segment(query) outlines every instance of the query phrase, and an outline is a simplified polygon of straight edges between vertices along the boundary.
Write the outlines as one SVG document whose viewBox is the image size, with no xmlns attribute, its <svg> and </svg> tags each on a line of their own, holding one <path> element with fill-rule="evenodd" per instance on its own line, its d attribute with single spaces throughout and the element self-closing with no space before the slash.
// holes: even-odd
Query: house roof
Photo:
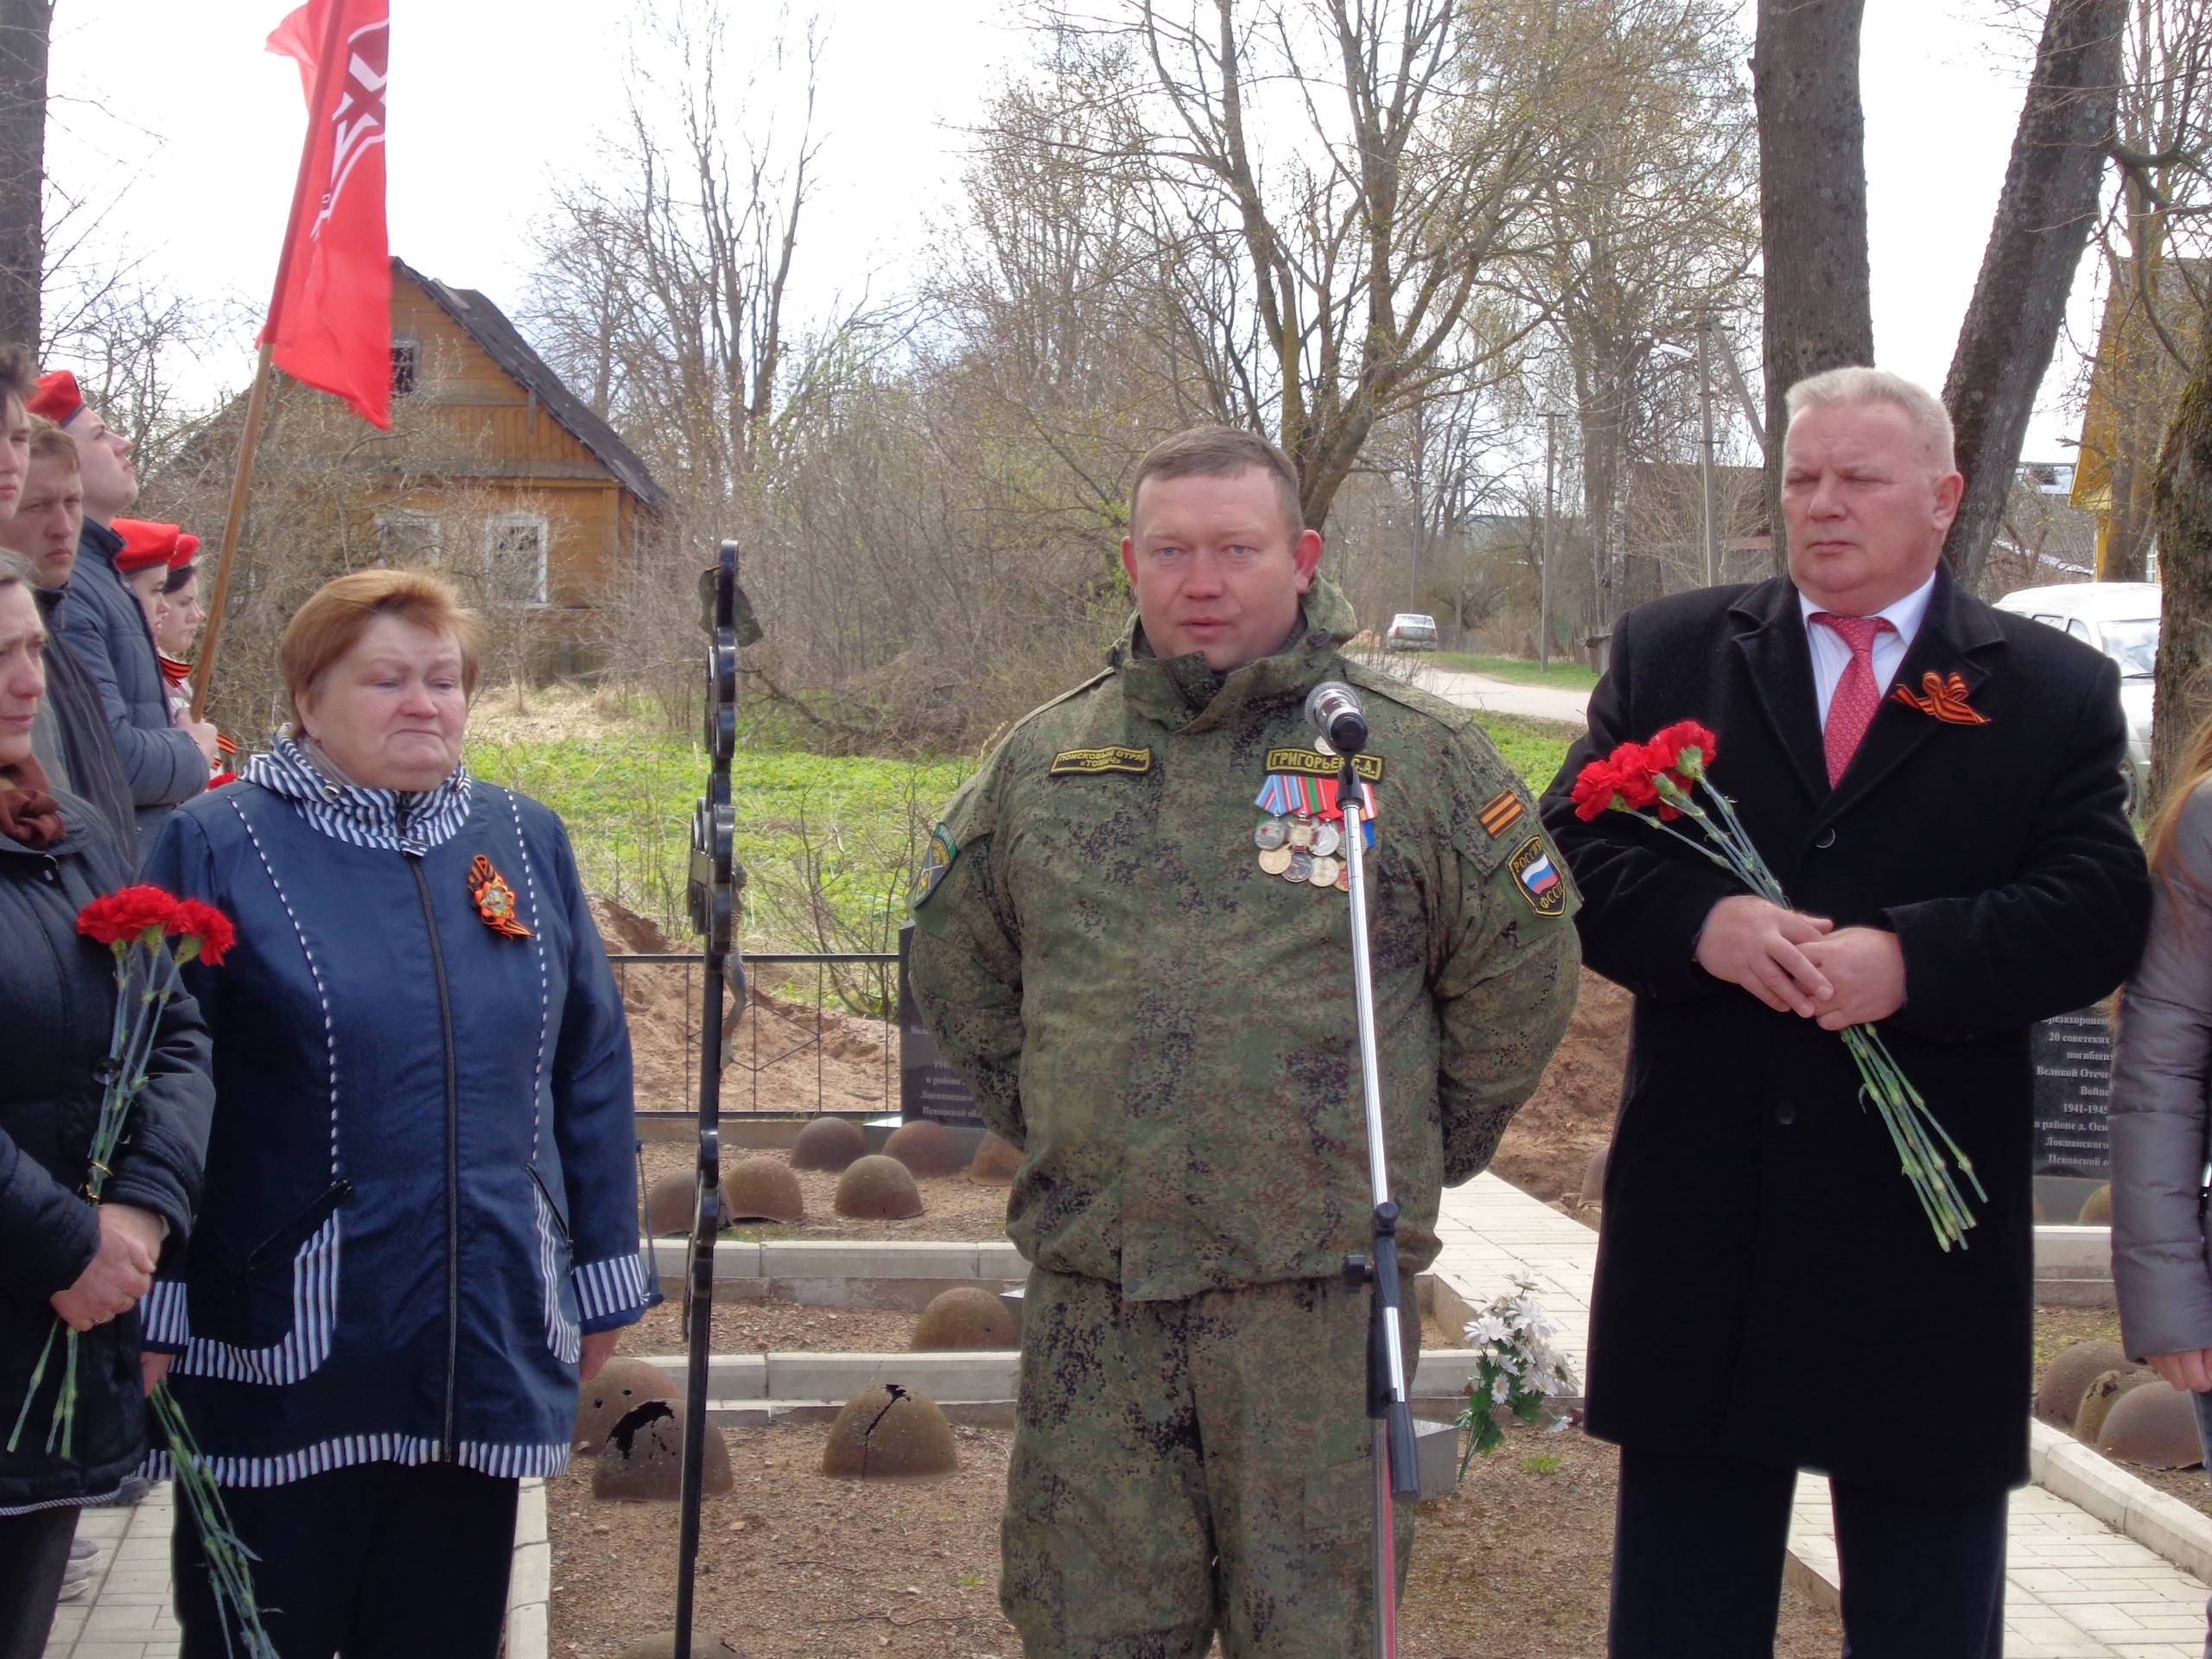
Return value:
<svg viewBox="0 0 2212 1659">
<path fill-rule="evenodd" d="M 645 506 L 657 512 L 668 510 L 670 499 L 643 462 L 605 420 L 577 397 L 524 340 L 499 307 L 480 291 L 455 289 L 415 270 L 395 257 L 393 271 L 411 280 L 508 375 L 531 394 L 555 420 L 594 454 Z"/>
</svg>

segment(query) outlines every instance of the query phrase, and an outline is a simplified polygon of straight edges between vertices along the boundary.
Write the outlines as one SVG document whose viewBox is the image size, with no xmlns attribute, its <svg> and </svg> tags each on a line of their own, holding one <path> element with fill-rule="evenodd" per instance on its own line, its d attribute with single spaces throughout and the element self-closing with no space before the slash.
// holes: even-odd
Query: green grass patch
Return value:
<svg viewBox="0 0 2212 1659">
<path fill-rule="evenodd" d="M 1541 1453 L 1522 1457 L 1521 1465 L 1525 1471 L 1541 1476 L 1547 1476 L 1557 1473 L 1561 1466 L 1561 1459 L 1556 1453 Z"/>
<path fill-rule="evenodd" d="M 1580 728 L 1565 723 L 1503 713 L 1484 711 L 1476 715 L 1504 760 L 1539 795 L 1548 786 L 1564 762 L 1572 745 L 1581 734 Z"/>
<path fill-rule="evenodd" d="M 1582 663 L 1562 659 L 1554 661 L 1548 671 L 1527 659 L 1439 652 L 1432 658 L 1440 667 L 1461 671 L 1474 672 L 1511 682 L 1585 690 L 1594 687 L 1598 677 L 1596 671 Z"/>
<path fill-rule="evenodd" d="M 748 873 L 742 936 L 750 950 L 884 950 L 894 949 L 914 871 L 941 809 L 975 767 L 968 760 L 899 760 L 865 757 L 826 757 L 793 749 L 755 747 L 759 734 L 742 734 L 731 769 L 738 856 Z M 639 719 L 584 734 L 527 740 L 486 735 L 471 739 L 467 762 L 477 775 L 540 801 L 562 817 L 574 842 L 585 887 L 655 921 L 684 950 L 693 945 L 684 904 L 691 817 L 709 769 L 696 742 Z M 1577 731 L 1561 723 L 1487 712 L 1478 716 L 1508 763 L 1540 792 L 1558 770 Z"/>
<path fill-rule="evenodd" d="M 742 737 L 731 767 L 736 853 L 748 874 L 743 935 L 753 950 L 842 950 L 894 949 L 912 870 L 938 812 L 974 767 L 965 760 L 906 761 L 747 747 Z M 684 900 L 691 817 L 709 772 L 704 754 L 692 741 L 640 724 L 613 734 L 531 741 L 472 741 L 466 758 L 472 772 L 540 801 L 562 817 L 575 845 L 585 887 L 653 919 L 686 947 L 690 942 Z"/>
</svg>

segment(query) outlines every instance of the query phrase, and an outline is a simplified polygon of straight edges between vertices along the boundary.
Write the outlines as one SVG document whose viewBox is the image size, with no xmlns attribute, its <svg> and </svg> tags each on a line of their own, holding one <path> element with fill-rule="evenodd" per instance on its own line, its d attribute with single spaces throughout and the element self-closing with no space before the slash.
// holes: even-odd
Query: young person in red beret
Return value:
<svg viewBox="0 0 2212 1659">
<path fill-rule="evenodd" d="M 141 841 L 149 841 L 179 803 L 203 791 L 219 751 L 213 724 L 173 715 L 147 613 L 117 563 L 127 543 L 113 523 L 136 499 L 138 485 L 130 461 L 130 442 L 112 429 L 85 400 L 73 374 L 59 370 L 41 377 L 30 409 L 55 421 L 78 444 L 85 524 L 68 604 L 60 615 L 61 635 L 96 680 L 133 800 Z"/>
</svg>

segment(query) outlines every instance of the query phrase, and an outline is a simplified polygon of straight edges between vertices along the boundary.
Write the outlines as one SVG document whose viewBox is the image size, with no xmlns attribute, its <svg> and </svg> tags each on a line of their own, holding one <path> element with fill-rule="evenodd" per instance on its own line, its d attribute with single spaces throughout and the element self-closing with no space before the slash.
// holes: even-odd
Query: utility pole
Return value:
<svg viewBox="0 0 2212 1659">
<path fill-rule="evenodd" d="M 1720 557 L 1718 537 L 1713 394 L 1711 373 L 1710 345 L 1712 321 L 1709 315 L 1700 319 L 1697 346 L 1701 421 L 1701 471 L 1705 586 L 1717 586 L 1720 579 Z"/>
<path fill-rule="evenodd" d="M 1540 670 L 1548 671 L 1553 633 L 1552 612 L 1552 559 L 1554 531 L 1554 498 L 1555 474 L 1556 414 L 1546 412 L 1543 417 L 1547 423 L 1546 477 L 1542 540 L 1540 554 L 1540 622 L 1538 645 Z"/>
</svg>

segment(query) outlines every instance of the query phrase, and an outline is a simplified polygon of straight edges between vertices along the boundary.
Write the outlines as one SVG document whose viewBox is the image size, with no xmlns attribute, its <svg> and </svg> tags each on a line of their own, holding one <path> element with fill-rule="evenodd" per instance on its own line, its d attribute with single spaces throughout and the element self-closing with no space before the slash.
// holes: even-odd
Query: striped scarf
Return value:
<svg viewBox="0 0 2212 1659">
<path fill-rule="evenodd" d="M 333 838 L 354 846 L 423 855 L 457 835 L 467 821 L 473 805 L 473 779 L 461 765 L 435 790 L 421 794 L 340 784 L 321 771 L 289 734 L 279 733 L 268 753 L 253 755 L 244 770 L 244 777 L 286 799 L 315 829 Z"/>
</svg>

